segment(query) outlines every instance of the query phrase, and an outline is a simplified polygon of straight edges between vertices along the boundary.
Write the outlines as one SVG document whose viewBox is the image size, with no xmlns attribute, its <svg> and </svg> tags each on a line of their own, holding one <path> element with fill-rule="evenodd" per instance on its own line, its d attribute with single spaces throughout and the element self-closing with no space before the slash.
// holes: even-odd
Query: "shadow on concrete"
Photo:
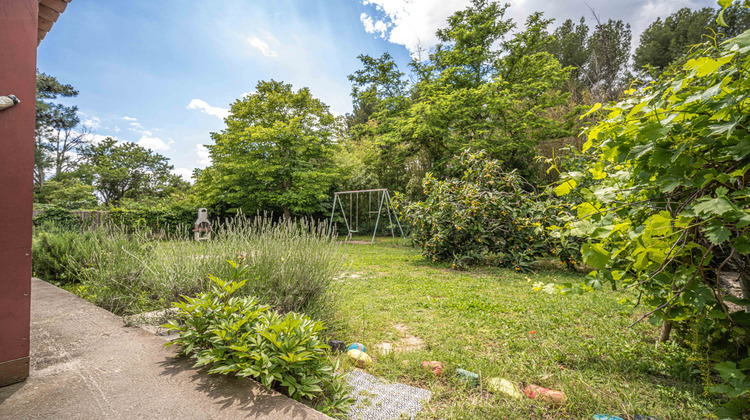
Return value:
<svg viewBox="0 0 750 420">
<path fill-rule="evenodd" d="M 283 413 L 285 418 L 304 419 L 308 418 L 308 410 L 295 406 L 288 405 L 284 407 L 284 403 L 289 401 L 289 398 L 274 391 L 270 391 L 257 381 L 251 379 L 234 376 L 215 374 L 208 374 L 208 367 L 194 368 L 192 360 L 186 357 L 166 357 L 160 364 L 162 371 L 161 375 L 176 377 L 183 377 L 187 376 L 197 391 L 204 393 L 221 405 L 221 409 L 228 409 L 232 407 L 247 412 L 268 415 Z"/>
<path fill-rule="evenodd" d="M 15 394 L 15 393 L 25 386 L 25 382 L 26 381 L 10 385 L 0 388 L 0 405 L 6 400 Z"/>
<path fill-rule="evenodd" d="M 206 369 L 193 368 L 190 359 L 178 357 L 175 350 L 165 348 L 163 339 L 143 329 L 124 326 L 121 318 L 63 290 L 37 279 L 32 280 L 31 371 L 27 382 L 0 388 L 0 419 L 158 419 L 226 419 L 249 418 L 259 420 L 294 419 L 321 420 L 330 418 L 277 392 L 267 389 L 253 380 L 209 374 Z"/>
</svg>

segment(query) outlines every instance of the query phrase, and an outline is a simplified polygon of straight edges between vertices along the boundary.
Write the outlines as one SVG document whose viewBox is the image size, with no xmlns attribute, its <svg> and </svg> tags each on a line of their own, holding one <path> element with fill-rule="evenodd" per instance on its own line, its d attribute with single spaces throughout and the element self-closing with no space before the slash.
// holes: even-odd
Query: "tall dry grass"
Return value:
<svg viewBox="0 0 750 420">
<path fill-rule="evenodd" d="M 297 311 L 318 319 L 330 319 L 335 304 L 336 294 L 332 284 L 343 268 L 344 257 L 340 245 L 327 234 L 327 225 L 306 219 L 277 221 L 265 216 L 250 217 L 239 215 L 215 225 L 211 240 L 198 242 L 178 234 L 160 234 L 161 240 L 155 239 L 151 232 L 139 231 L 128 233 L 123 228 L 115 226 L 100 226 L 82 235 L 94 239 L 72 243 L 66 266 L 71 266 L 78 276 L 66 287 L 99 305 L 118 314 L 130 314 L 167 307 L 183 295 L 194 295 L 208 289 L 208 274 L 228 278 L 232 270 L 227 261 L 231 260 L 248 267 L 248 281 L 242 293 L 256 296 L 282 312 Z M 48 261 L 51 252 L 49 248 L 39 247 L 35 259 Z M 47 243 L 52 232 L 40 232 L 36 235 Z"/>
</svg>

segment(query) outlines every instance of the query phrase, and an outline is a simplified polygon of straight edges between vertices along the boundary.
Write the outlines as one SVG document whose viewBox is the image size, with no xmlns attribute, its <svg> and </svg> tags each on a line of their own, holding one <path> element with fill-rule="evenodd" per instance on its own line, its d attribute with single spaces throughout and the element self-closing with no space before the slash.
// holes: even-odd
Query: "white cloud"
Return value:
<svg viewBox="0 0 750 420">
<path fill-rule="evenodd" d="M 97 144 L 108 138 L 112 138 L 117 141 L 118 139 L 117 137 L 108 135 L 96 134 L 89 134 L 88 137 L 91 141 L 93 144 Z"/>
<path fill-rule="evenodd" d="M 119 126 L 115 126 L 114 129 L 115 132 L 120 132 L 121 130 Z"/>
<path fill-rule="evenodd" d="M 203 145 L 196 145 L 196 152 L 198 156 L 198 164 L 202 166 L 208 166 L 212 165 L 212 161 L 210 157 L 209 150 Z"/>
<path fill-rule="evenodd" d="M 192 179 L 192 175 L 193 171 L 191 169 L 187 168 L 176 168 L 172 170 L 172 173 L 179 176 L 184 180 L 190 183 Z"/>
<path fill-rule="evenodd" d="M 545 18 L 554 18 L 555 22 L 552 27 L 558 26 L 567 19 L 573 19 L 576 23 L 583 15 L 592 30 L 595 24 L 589 5 L 605 23 L 608 19 L 621 19 L 632 26 L 632 49 L 638 45 L 641 33 L 658 17 L 664 18 L 683 7 L 695 9 L 703 7 L 716 7 L 716 2 L 705 0 L 622 0 L 615 2 L 608 0 L 567 1 L 531 0 L 516 0 L 506 12 L 505 18 L 513 18 L 518 30 L 523 28 L 526 18 L 535 11 L 544 11 Z M 371 11 L 359 16 L 364 28 L 367 32 L 386 39 L 392 43 L 405 46 L 411 53 L 415 53 L 420 46 L 428 50 L 439 43 L 435 33 L 438 29 L 446 27 L 446 18 L 470 5 L 471 0 L 360 0 L 363 5 L 371 7 Z"/>
<path fill-rule="evenodd" d="M 129 125 L 131 126 L 130 130 L 135 131 L 139 131 L 143 129 L 143 127 L 140 123 L 136 122 L 131 122 Z"/>
<path fill-rule="evenodd" d="M 278 53 L 272 49 L 268 43 L 255 35 L 251 35 L 246 38 L 246 41 L 253 47 L 259 50 L 264 56 L 269 57 L 278 57 Z"/>
<path fill-rule="evenodd" d="M 388 29 L 388 27 L 386 23 L 380 20 L 374 21 L 372 17 L 368 16 L 365 12 L 360 15 L 360 19 L 364 26 L 366 32 L 374 34 L 378 33 L 380 37 L 385 38 L 385 35 Z"/>
<path fill-rule="evenodd" d="M 128 121 L 137 121 L 137 119 L 133 117 L 126 116 L 122 118 L 125 120 Z"/>
<path fill-rule="evenodd" d="M 202 112 L 219 118 L 223 120 L 225 118 L 229 116 L 229 110 L 224 108 L 217 107 L 209 105 L 208 103 L 200 99 L 192 99 L 188 105 L 187 104 L 187 109 L 198 109 Z"/>
<path fill-rule="evenodd" d="M 470 4 L 470 0 L 363 0 L 363 5 L 373 5 L 382 19 L 373 18 L 371 14 L 363 13 L 360 17 L 366 31 L 370 33 L 377 34 L 393 43 L 405 46 L 410 52 L 415 53 L 420 45 L 428 49 L 437 44 L 438 40 L 435 34 L 436 30 L 445 26 L 446 19 L 457 11 L 465 8 Z"/>
<path fill-rule="evenodd" d="M 248 91 L 250 92 L 246 92 L 241 95 L 242 98 L 252 96 L 257 94 L 257 91 Z"/>
<path fill-rule="evenodd" d="M 95 130 L 101 127 L 101 121 L 98 117 L 93 115 L 89 115 L 79 111 L 78 113 L 81 118 L 82 116 L 82 125 L 92 130 Z"/>
<path fill-rule="evenodd" d="M 160 138 L 149 135 L 144 134 L 137 143 L 140 146 L 150 149 L 154 151 L 164 151 L 169 150 L 171 145 L 174 141 L 172 139 L 168 139 L 166 142 Z"/>
</svg>

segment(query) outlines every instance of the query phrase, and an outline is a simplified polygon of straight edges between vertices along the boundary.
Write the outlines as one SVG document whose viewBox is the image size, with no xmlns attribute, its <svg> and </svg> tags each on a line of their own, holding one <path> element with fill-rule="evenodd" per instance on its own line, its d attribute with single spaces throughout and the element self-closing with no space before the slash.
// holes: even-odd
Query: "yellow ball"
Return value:
<svg viewBox="0 0 750 420">
<path fill-rule="evenodd" d="M 352 349 L 347 352 L 347 355 L 358 367 L 363 368 L 372 365 L 373 361 L 369 355 L 361 351 L 356 349 Z"/>
</svg>

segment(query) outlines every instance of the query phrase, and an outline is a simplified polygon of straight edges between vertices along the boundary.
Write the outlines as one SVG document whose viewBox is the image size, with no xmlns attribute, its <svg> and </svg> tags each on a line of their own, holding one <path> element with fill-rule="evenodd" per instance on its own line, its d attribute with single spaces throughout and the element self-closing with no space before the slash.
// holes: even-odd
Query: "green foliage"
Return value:
<svg viewBox="0 0 750 420">
<path fill-rule="evenodd" d="M 85 261 L 89 255 L 81 244 L 85 241 L 77 231 L 62 229 L 52 232 L 48 230 L 57 229 L 52 225 L 47 225 L 48 231 L 41 232 L 35 235 L 32 248 L 32 271 L 34 276 L 60 284 L 79 281 L 76 261 Z"/>
<path fill-rule="evenodd" d="M 750 32 L 718 45 L 711 43 L 703 44 L 688 56 L 683 67 L 668 70 L 656 80 L 630 92 L 627 100 L 601 108 L 602 121 L 588 130 L 588 142 L 584 145 L 598 162 L 587 171 L 569 175 L 569 180 L 585 181 L 587 186 L 576 191 L 584 201 L 577 206 L 578 220 L 570 224 L 570 234 L 588 239 L 582 250 L 584 261 L 597 269 L 587 286 L 595 289 L 608 282 L 614 287 L 635 288 L 640 294 L 640 301 L 652 309 L 644 317 L 652 316 L 652 322 L 690 323 L 701 317 L 709 319 L 722 334 L 712 334 L 711 340 L 726 339 L 722 348 L 734 350 L 725 357 L 737 357 L 747 349 L 750 320 L 744 313 L 727 311 L 725 300 L 747 304 L 744 300 L 725 296 L 717 281 L 722 271 L 732 267 L 739 272 L 743 290 L 749 290 L 750 247 L 747 239 L 750 227 L 750 185 L 747 180 L 750 163 L 750 132 L 747 128 L 746 99 L 750 93 L 747 77 L 750 66 Z"/>
<path fill-rule="evenodd" d="M 641 34 L 640 43 L 635 52 L 634 58 L 635 66 L 639 68 L 648 64 L 660 71 L 664 70 L 667 66 L 683 56 L 689 47 L 704 42 L 703 35 L 711 35 L 717 26 L 715 22 L 716 10 L 712 8 L 705 8 L 693 10 L 686 7 L 679 10 L 663 20 L 659 18 L 655 21 Z"/>
<path fill-rule="evenodd" d="M 161 231 L 160 240 L 155 240 L 154 230 L 147 227 L 121 226 L 106 224 L 83 231 L 62 232 L 46 224 L 35 232 L 34 253 L 34 270 L 41 279 L 72 283 L 70 290 L 116 314 L 133 314 L 165 307 L 183 295 L 193 295 L 207 290 L 209 272 L 218 276 L 229 275 L 226 259 L 236 259 L 249 265 L 248 274 L 252 280 L 246 284 L 243 293 L 257 296 L 281 312 L 302 312 L 319 319 L 332 319 L 337 299 L 333 283 L 343 263 L 338 244 L 326 234 L 326 226 L 302 220 L 292 220 L 276 223 L 266 217 L 240 217 L 214 224 L 211 241 L 197 242 L 180 232 L 174 235 Z"/>
<path fill-rule="evenodd" d="M 739 7 L 733 7 L 726 9 L 716 9 L 708 7 L 694 10 L 683 8 L 663 19 L 659 18 L 655 21 L 641 34 L 640 43 L 635 52 L 634 58 L 635 66 L 639 68 L 648 65 L 653 67 L 660 72 L 670 65 L 679 65 L 684 64 L 682 59 L 690 48 L 718 35 L 720 39 L 727 39 L 735 37 L 750 28 L 750 9 Z"/>
<path fill-rule="evenodd" d="M 589 293 L 576 299 L 557 294 L 531 294 L 528 287 L 535 282 L 570 283 L 581 281 L 584 276 L 568 270 L 541 269 L 532 274 L 488 266 L 472 267 L 471 271 L 450 270 L 450 263 L 426 262 L 418 250 L 378 238 L 374 246 L 356 247 L 351 256 L 351 272 L 358 273 L 341 284 L 341 316 L 350 320 L 345 336 L 347 340 L 367 344 L 389 342 L 397 349 L 411 336 L 423 339 L 425 348 L 382 355 L 368 372 L 386 380 L 412 384 L 432 391 L 429 408 L 419 413 L 424 419 L 591 419 L 594 413 L 622 413 L 631 418 L 638 414 L 660 419 L 700 420 L 710 418 L 715 396 L 705 395 L 701 378 L 694 374 L 693 352 L 675 343 L 653 345 L 658 329 L 647 322 L 628 328 L 634 317 L 645 312 L 640 308 L 634 311 L 618 302 L 632 293 L 626 291 Z M 489 392 L 486 380 L 495 377 L 505 378 L 521 388 L 530 383 L 562 391 L 568 396 L 567 407 L 557 409 L 527 398 L 515 399 Z M 470 389 L 455 379 L 454 370 L 459 367 L 478 373 L 483 379 L 483 386 Z M 438 378 L 420 364 L 426 360 L 439 360 L 446 366 Z"/>
<path fill-rule="evenodd" d="M 531 271 L 533 261 L 550 252 L 558 257 L 571 268 L 577 253 L 575 243 L 562 242 L 559 237 L 551 236 L 549 228 L 555 224 L 557 211 L 552 204 L 539 197 L 534 188 L 515 172 L 504 172 L 499 161 L 486 158 L 485 152 L 466 151 L 455 159 L 449 168 L 454 177 L 439 180 L 428 174 L 423 183 L 426 197 L 424 201 L 406 204 L 401 196 L 395 196 L 396 207 L 406 222 L 412 224 L 412 236 L 429 260 L 453 262 L 453 268 L 464 268 L 469 264 L 496 258 L 499 265 L 513 268 L 518 271 Z"/>
<path fill-rule="evenodd" d="M 94 187 L 84 184 L 80 180 L 70 177 L 57 177 L 45 181 L 41 187 L 36 189 L 34 197 L 35 202 L 56 206 L 72 210 L 90 208 L 95 208 L 98 204 Z"/>
<path fill-rule="evenodd" d="M 37 204 L 34 209 L 43 212 L 34 219 L 34 225 L 40 227 L 49 222 L 53 223 L 59 227 L 76 230 L 92 225 L 105 224 L 117 226 L 127 231 L 161 235 L 166 233 L 179 235 L 184 237 L 191 236 L 192 227 L 197 215 L 198 206 L 188 201 L 176 201 L 168 204 L 164 202 L 152 204 L 147 204 L 136 202 L 127 202 L 121 207 L 114 207 L 107 210 L 77 210 L 79 202 L 65 201 L 70 207 L 63 207 L 53 204 Z M 50 192 L 54 196 L 62 190 Z M 90 212 L 90 216 L 84 216 Z M 54 180 L 46 183 L 51 184 Z"/>
<path fill-rule="evenodd" d="M 328 408 L 329 414 L 346 414 L 346 408 L 352 401 L 336 383 L 342 381 L 327 357 L 328 348 L 321 336 L 325 323 L 312 320 L 306 316 L 291 312 L 281 316 L 266 305 L 261 305 L 255 297 L 242 297 L 240 292 L 248 281 L 245 277 L 246 270 L 229 261 L 233 268 L 232 279 L 225 281 L 210 275 L 211 285 L 209 290 L 194 298 L 184 296 L 184 301 L 175 303 L 177 320 L 163 326 L 179 333 L 180 337 L 166 345 L 179 344 L 181 353 L 196 359 L 195 367 L 210 366 L 210 373 L 230 374 L 257 379 L 269 389 L 280 387 L 286 390 L 287 394 L 298 401 L 302 399 L 314 400 L 318 406 Z"/>
<path fill-rule="evenodd" d="M 568 95 L 561 90 L 569 74 L 553 56 L 545 51 L 551 39 L 546 30 L 551 22 L 538 13 L 529 17 L 524 28 L 514 32 L 515 24 L 504 16 L 507 8 L 495 2 L 475 0 L 465 9 L 457 12 L 448 19 L 447 26 L 436 32 L 440 42 L 425 61 L 415 60 L 411 62 L 414 84 L 406 85 L 400 72 L 390 56 L 385 55 L 377 59 L 367 56 L 359 56 L 364 68 L 351 75 L 355 114 L 350 120 L 354 141 L 372 145 L 373 156 L 370 161 L 375 167 L 381 186 L 408 194 L 409 199 L 422 198 L 420 182 L 427 171 L 443 176 L 447 163 L 456 155 L 467 148 L 484 149 L 490 158 L 503 160 L 508 169 L 517 169 L 525 177 L 533 173 L 534 147 L 540 140 L 567 136 L 571 127 L 565 118 L 555 118 L 550 114 L 568 103 Z"/>
<path fill-rule="evenodd" d="M 709 387 L 709 392 L 725 395 L 731 399 L 730 402 L 721 407 L 716 414 L 720 419 L 731 418 L 738 418 L 742 415 L 750 412 L 750 398 L 747 397 L 750 390 L 750 358 L 746 358 L 741 361 L 739 367 L 736 362 L 728 361 L 717 364 L 715 368 L 724 383 Z"/>
<path fill-rule="evenodd" d="M 34 185 L 37 189 L 42 187 L 50 169 L 54 168 L 54 175 L 59 176 L 64 169 L 69 169 L 72 158 L 70 152 L 77 148 L 85 143 L 85 138 L 79 133 L 74 133 L 73 129 L 79 125 L 80 120 L 77 114 L 78 106 L 67 106 L 51 101 L 60 97 L 76 97 L 78 93 L 73 86 L 61 83 L 54 77 L 37 71 L 36 85 L 37 97 L 36 103 Z M 81 127 L 78 131 L 86 135 L 86 130 Z"/>
<path fill-rule="evenodd" d="M 573 20 L 569 19 L 562 23 L 553 33 L 553 38 L 546 50 L 553 55 L 560 63 L 563 68 L 572 67 L 570 75 L 570 84 L 569 88 L 573 95 L 575 100 L 580 102 L 584 88 L 591 85 L 591 81 L 586 72 L 586 65 L 592 55 L 588 44 L 589 38 L 589 28 L 584 17 L 582 17 L 577 25 Z"/>
<path fill-rule="evenodd" d="M 240 210 L 249 213 L 281 210 L 288 219 L 292 213 L 306 215 L 320 211 L 337 174 L 332 162 L 334 147 L 335 120 L 327 105 L 312 96 L 307 87 L 294 92 L 291 85 L 271 80 L 258 82 L 255 93 L 233 103 L 223 132 L 211 134 L 215 144 L 208 146 L 213 165 L 201 171 L 196 184 L 197 195 L 218 210 L 233 212 Z"/>
<path fill-rule="evenodd" d="M 133 230 L 158 232 L 163 231 L 180 235 L 190 236 L 199 207 L 194 203 L 187 201 L 176 201 L 170 203 L 162 202 L 154 204 L 148 204 L 136 202 L 129 202 L 120 207 L 114 207 L 107 210 L 105 218 L 106 222 Z"/>
<path fill-rule="evenodd" d="M 629 82 L 631 78 L 627 75 L 632 36 L 630 25 L 620 20 L 609 20 L 605 23 L 599 22 L 598 19 L 589 41 L 589 48 L 592 54 L 587 64 L 587 75 L 590 79 L 591 88 L 597 98 L 603 101 L 610 101 L 618 99 Z"/>
<path fill-rule="evenodd" d="M 125 142 L 119 143 L 110 137 L 98 143 L 82 148 L 80 154 L 83 161 L 77 172 L 78 177 L 88 184 L 93 186 L 105 205 L 117 206 L 125 198 L 140 200 L 168 196 L 175 191 L 186 187 L 187 183 L 178 176 L 171 173 L 173 167 L 168 164 L 169 159 L 157 153 L 131 142 Z"/>
<path fill-rule="evenodd" d="M 82 221 L 79 216 L 72 214 L 69 210 L 56 206 L 52 205 L 50 206 L 41 206 L 37 207 L 44 212 L 33 219 L 33 225 L 37 228 L 43 227 L 45 224 L 49 224 L 51 228 L 75 231 L 79 230 L 82 226 Z"/>
</svg>

